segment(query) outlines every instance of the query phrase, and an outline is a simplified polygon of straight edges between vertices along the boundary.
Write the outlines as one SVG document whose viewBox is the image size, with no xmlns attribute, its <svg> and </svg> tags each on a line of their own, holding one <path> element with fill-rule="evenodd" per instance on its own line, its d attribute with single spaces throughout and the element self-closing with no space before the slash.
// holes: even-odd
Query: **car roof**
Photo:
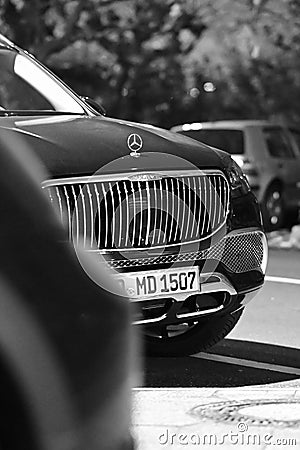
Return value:
<svg viewBox="0 0 300 450">
<path fill-rule="evenodd" d="M 241 130 L 247 127 L 259 126 L 259 127 L 263 126 L 272 125 L 279 125 L 278 123 L 265 120 L 223 120 L 225 121 L 204 122 L 200 122 L 188 123 L 179 125 L 172 127 L 172 131 L 195 131 L 203 129 L 232 129 Z"/>
</svg>

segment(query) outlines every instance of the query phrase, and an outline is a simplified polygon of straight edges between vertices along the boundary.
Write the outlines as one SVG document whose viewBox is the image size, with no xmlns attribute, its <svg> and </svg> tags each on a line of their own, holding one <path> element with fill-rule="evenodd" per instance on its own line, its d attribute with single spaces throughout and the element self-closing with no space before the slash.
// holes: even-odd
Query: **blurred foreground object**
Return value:
<svg viewBox="0 0 300 450">
<path fill-rule="evenodd" d="M 9 132 L 2 128 L 0 143 L 0 194 L 1 198 L 0 247 L 1 251 L 0 266 L 0 381 L 2 413 L 0 427 L 0 448 L 4 450 L 71 450 L 133 449 L 129 428 L 130 424 L 129 341 L 129 303 L 126 299 L 109 294 L 92 282 L 82 270 L 71 247 L 66 242 L 63 230 L 58 226 L 52 209 L 45 198 L 39 184 L 43 176 L 36 161 L 17 138 L 12 138 Z"/>
</svg>

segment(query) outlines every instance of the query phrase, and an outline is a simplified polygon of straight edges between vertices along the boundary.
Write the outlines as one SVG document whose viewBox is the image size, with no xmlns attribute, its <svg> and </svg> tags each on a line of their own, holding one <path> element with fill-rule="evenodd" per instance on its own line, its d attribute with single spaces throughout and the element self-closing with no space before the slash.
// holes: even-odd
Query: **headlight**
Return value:
<svg viewBox="0 0 300 450">
<path fill-rule="evenodd" d="M 245 194 L 250 191 L 250 187 L 248 182 L 240 167 L 235 161 L 231 159 L 231 163 L 228 168 L 227 171 L 229 178 L 230 185 L 233 192 L 236 192 L 240 194 Z"/>
</svg>

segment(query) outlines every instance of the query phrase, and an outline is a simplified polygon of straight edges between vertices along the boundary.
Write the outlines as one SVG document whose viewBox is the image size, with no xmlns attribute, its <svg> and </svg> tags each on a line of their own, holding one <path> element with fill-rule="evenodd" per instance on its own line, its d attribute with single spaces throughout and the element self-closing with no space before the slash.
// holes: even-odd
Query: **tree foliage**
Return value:
<svg viewBox="0 0 300 450">
<path fill-rule="evenodd" d="M 300 96 L 299 66 L 300 38 L 300 0 L 72 0 L 0 0 L 0 18 L 1 30 L 20 45 L 33 53 L 67 81 L 82 95 L 89 95 L 103 102 L 109 113 L 114 116 L 168 126 L 188 120 L 209 120 L 229 118 L 285 117 L 288 121 L 300 122 L 298 103 Z M 208 81 L 215 89 L 205 89 Z"/>
<path fill-rule="evenodd" d="M 236 1 L 234 7 L 231 0 L 215 0 L 209 3 L 215 14 L 207 14 L 214 19 L 206 23 L 208 32 L 206 37 L 199 42 L 192 60 L 197 62 L 195 68 L 193 81 L 197 86 L 197 78 L 207 78 L 213 81 L 217 89 L 210 97 L 207 119 L 234 118 L 274 118 L 300 124 L 300 112 L 298 106 L 300 98 L 300 81 L 299 77 L 300 63 L 300 4 L 298 0 L 258 0 Z"/>
<path fill-rule="evenodd" d="M 30 50 L 39 58 L 65 77 L 82 93 L 90 93 L 103 100 L 111 114 L 137 120 L 151 121 L 167 125 L 170 120 L 170 115 L 179 107 L 184 96 L 184 76 L 182 68 L 182 57 L 190 50 L 205 28 L 195 10 L 193 1 L 154 0 L 147 2 L 140 0 L 117 1 L 105 0 L 33 0 L 29 1 L 17 0 L 2 1 L 2 20 L 10 37 L 20 45 Z"/>
</svg>

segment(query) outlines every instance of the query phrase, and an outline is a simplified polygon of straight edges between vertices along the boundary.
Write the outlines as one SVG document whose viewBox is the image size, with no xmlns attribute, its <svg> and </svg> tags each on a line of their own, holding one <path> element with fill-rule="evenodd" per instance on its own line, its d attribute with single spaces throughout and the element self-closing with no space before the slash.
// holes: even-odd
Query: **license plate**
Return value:
<svg viewBox="0 0 300 450">
<path fill-rule="evenodd" d="M 195 292 L 200 290 L 199 271 L 197 267 L 190 267 L 192 268 L 169 269 L 162 271 L 152 271 L 133 273 L 129 273 L 117 276 L 117 278 L 121 286 L 129 297 L 135 299 L 153 297 L 157 296 L 161 297 L 165 296 L 170 297 L 175 294 Z"/>
</svg>

